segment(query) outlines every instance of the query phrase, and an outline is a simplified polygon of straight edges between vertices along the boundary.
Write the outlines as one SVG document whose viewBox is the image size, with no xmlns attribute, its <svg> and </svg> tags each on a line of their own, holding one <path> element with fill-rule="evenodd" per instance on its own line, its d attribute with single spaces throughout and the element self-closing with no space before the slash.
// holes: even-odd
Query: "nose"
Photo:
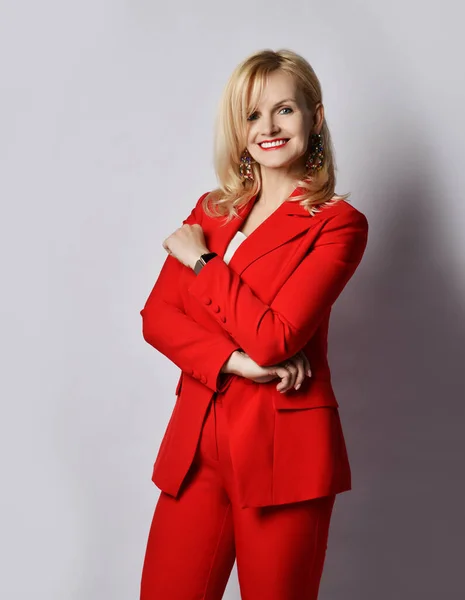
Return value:
<svg viewBox="0 0 465 600">
<path fill-rule="evenodd" d="M 262 118 L 260 123 L 262 131 L 262 135 L 272 135 L 276 133 L 279 129 L 278 125 L 274 120 L 273 115 L 264 115 Z"/>
</svg>

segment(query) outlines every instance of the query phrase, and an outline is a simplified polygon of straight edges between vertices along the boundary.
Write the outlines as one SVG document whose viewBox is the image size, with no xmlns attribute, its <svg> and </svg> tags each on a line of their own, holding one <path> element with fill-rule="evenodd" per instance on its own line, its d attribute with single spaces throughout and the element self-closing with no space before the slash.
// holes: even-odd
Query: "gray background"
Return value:
<svg viewBox="0 0 465 600">
<path fill-rule="evenodd" d="M 213 117 L 222 89 L 234 66 L 253 50 L 288 47 L 304 55 L 316 69 L 323 87 L 327 119 L 334 138 L 339 171 L 337 192 L 352 192 L 351 202 L 369 217 L 370 244 L 360 268 L 334 307 L 330 340 L 330 360 L 353 471 L 354 491 L 337 496 L 320 596 L 322 600 L 457 599 L 463 597 L 463 465 L 465 302 L 465 220 L 463 12 L 460 2 L 374 1 L 217 3 L 98 0 L 25 2 L 2 1 L 0 18 L 1 302 L 2 360 L 0 437 L 1 501 L 1 597 L 11 600 L 136 600 L 147 533 L 158 491 L 150 480 L 153 461 L 174 403 L 178 368 L 142 340 L 140 312 L 166 255 L 160 244 L 188 214 L 199 196 L 216 185 L 212 164 Z M 240 598 L 234 568 L 225 598 Z"/>
</svg>

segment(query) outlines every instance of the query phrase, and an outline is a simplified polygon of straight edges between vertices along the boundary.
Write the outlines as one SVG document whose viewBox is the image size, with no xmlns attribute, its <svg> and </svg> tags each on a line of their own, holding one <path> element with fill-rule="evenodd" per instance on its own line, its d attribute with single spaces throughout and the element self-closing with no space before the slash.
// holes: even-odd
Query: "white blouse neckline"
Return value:
<svg viewBox="0 0 465 600">
<path fill-rule="evenodd" d="M 246 236 L 243 232 L 238 230 L 230 241 L 224 255 L 223 260 L 228 264 L 232 257 L 235 252 L 248 236 Z"/>
</svg>

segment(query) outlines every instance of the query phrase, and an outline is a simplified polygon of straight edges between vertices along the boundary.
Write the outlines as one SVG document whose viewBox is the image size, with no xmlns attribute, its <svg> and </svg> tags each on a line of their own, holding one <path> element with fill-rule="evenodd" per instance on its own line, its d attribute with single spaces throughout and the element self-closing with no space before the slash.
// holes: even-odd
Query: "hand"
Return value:
<svg viewBox="0 0 465 600">
<path fill-rule="evenodd" d="M 202 227 L 198 224 L 189 225 L 184 223 L 180 228 L 176 229 L 170 236 L 163 241 L 162 245 L 165 250 L 186 266 L 194 269 L 195 264 L 202 254 L 210 252 L 206 245 L 205 239 Z"/>
<path fill-rule="evenodd" d="M 300 351 L 290 358 L 276 365 L 265 367 L 259 365 L 245 353 L 241 351 L 236 351 L 231 358 L 231 372 L 259 383 L 269 382 L 279 376 L 281 380 L 276 389 L 281 392 L 287 391 L 292 387 L 299 389 L 306 375 L 311 376 L 311 369 L 308 359 L 304 353 Z M 225 364 L 225 372 L 230 369 L 228 364 Z"/>
<path fill-rule="evenodd" d="M 297 391 L 301 386 L 307 374 L 310 378 L 312 374 L 309 360 L 303 351 L 300 351 L 292 357 L 275 366 L 267 367 L 268 370 L 272 372 L 275 371 L 277 376 L 281 378 L 280 382 L 277 386 L 277 390 L 281 392 L 286 392 L 293 386 Z"/>
</svg>

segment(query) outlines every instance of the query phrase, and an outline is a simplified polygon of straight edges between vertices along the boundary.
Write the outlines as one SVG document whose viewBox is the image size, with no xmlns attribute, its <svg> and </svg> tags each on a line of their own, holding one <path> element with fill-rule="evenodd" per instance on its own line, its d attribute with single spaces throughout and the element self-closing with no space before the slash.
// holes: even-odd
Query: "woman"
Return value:
<svg viewBox="0 0 465 600">
<path fill-rule="evenodd" d="M 327 357 L 327 336 L 331 307 L 359 265 L 367 243 L 368 224 L 365 216 L 335 192 L 335 168 L 319 82 L 310 65 L 294 52 L 265 50 L 248 57 L 234 71 L 226 87 L 217 120 L 215 162 L 220 188 L 201 196 L 187 219 L 162 244 L 169 254 L 141 313 L 144 339 L 181 368 L 176 403 L 155 462 L 152 479 L 161 490 L 149 535 L 141 581 L 141 600 L 214 600 L 221 599 L 236 558 L 242 600 L 316 600 L 324 563 L 330 520 L 336 494 L 351 489 L 351 474 Z"/>
</svg>

